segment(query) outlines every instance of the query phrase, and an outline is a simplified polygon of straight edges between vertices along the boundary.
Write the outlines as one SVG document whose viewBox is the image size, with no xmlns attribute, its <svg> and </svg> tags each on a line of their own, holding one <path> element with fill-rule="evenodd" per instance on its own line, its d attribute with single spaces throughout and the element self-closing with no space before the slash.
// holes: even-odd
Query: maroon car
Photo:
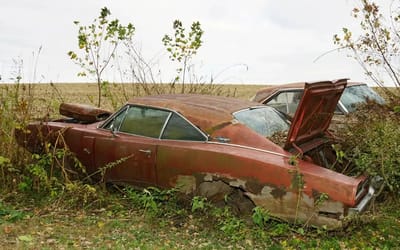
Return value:
<svg viewBox="0 0 400 250">
<path fill-rule="evenodd" d="M 38 152 L 43 141 L 55 142 L 56 135 L 61 133 L 68 147 L 87 169 L 90 174 L 102 168 L 106 169 L 104 178 L 108 182 L 130 184 L 143 187 L 152 186 L 163 188 L 176 188 L 188 194 L 205 196 L 212 200 L 216 200 L 236 194 L 269 211 L 270 215 L 288 221 L 332 228 L 340 227 L 348 216 L 363 212 L 373 195 L 374 189 L 366 176 L 347 176 L 329 169 L 335 164 L 335 153 L 332 148 L 333 138 L 326 132 L 339 99 L 346 85 L 347 80 L 339 80 L 312 83 L 307 85 L 293 120 L 289 123 L 282 114 L 273 108 L 253 102 L 222 97 L 199 95 L 161 95 L 134 98 L 114 114 L 95 108 L 79 105 L 61 105 L 61 113 L 70 117 L 43 123 L 33 123 L 28 126 L 31 133 L 17 132 L 18 141 L 32 152 Z M 282 147 L 272 141 L 276 134 L 286 135 Z"/>
<path fill-rule="evenodd" d="M 296 83 L 291 83 L 287 84 L 273 85 L 260 89 L 251 99 L 253 101 L 265 104 L 273 107 L 290 116 L 293 116 L 298 106 L 305 87 L 306 82 L 300 82 Z M 335 111 L 335 115 L 345 115 L 355 111 L 359 105 L 365 103 L 369 100 L 382 104 L 385 102 L 384 99 L 365 83 L 357 82 L 348 82 L 347 86 L 344 91 L 338 103 Z"/>
</svg>

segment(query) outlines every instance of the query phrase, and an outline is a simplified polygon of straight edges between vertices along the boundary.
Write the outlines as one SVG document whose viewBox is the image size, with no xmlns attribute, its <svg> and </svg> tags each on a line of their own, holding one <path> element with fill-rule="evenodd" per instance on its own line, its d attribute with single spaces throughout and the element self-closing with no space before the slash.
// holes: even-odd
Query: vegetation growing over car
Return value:
<svg viewBox="0 0 400 250">
<path fill-rule="evenodd" d="M 395 109 L 399 103 L 390 103 L 386 105 L 382 105 L 372 102 L 359 107 L 358 112 L 352 113 L 347 119 L 346 126 L 340 128 L 337 134 L 340 135 L 343 141 L 341 144 L 342 148 L 340 150 L 345 153 L 345 158 L 351 165 L 350 169 L 360 172 L 365 172 L 372 176 L 376 176 L 380 181 L 383 184 L 379 193 L 384 192 L 391 195 L 397 196 L 400 192 L 400 148 L 398 143 L 400 140 L 400 111 Z"/>
</svg>

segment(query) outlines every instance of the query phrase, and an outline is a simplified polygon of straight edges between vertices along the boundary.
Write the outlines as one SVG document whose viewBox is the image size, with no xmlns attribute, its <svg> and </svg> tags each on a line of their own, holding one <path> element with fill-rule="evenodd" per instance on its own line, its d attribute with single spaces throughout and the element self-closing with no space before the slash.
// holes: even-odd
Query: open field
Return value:
<svg viewBox="0 0 400 250">
<path fill-rule="evenodd" d="M 93 99 L 97 98 L 97 85 L 94 83 L 69 83 L 47 84 L 41 83 L 43 84 L 20 84 L 22 89 L 23 85 L 27 92 L 30 90 L 37 98 L 47 98 L 52 97 L 57 99 L 61 98 L 66 101 L 71 102 L 71 101 L 89 103 L 93 101 Z M 231 84 L 214 84 L 212 85 L 205 85 L 204 89 L 211 89 L 215 94 L 235 96 L 236 98 L 249 99 L 259 89 L 268 85 L 259 85 L 251 84 L 247 85 Z M 129 97 L 133 97 L 139 95 L 143 95 L 144 93 L 140 84 L 110 84 L 110 90 L 112 94 L 118 96 L 125 95 Z M 14 86 L 16 84 L 0 84 L 0 90 Z M 167 89 L 169 85 L 165 84 L 158 85 L 159 86 L 163 86 Z M 180 85 L 176 84 L 176 89 L 180 90 Z M 150 85 L 150 88 L 154 85 Z"/>
<path fill-rule="evenodd" d="M 16 172 L 14 180 L 9 180 L 0 172 L 0 184 L 6 183 L 11 185 L 6 191 L 0 189 L 0 249 L 398 249 L 400 245 L 400 213 L 398 209 L 400 203 L 396 198 L 377 202 L 372 212 L 360 217 L 358 221 L 339 231 L 327 231 L 323 229 L 308 228 L 302 225 L 295 226 L 269 218 L 261 226 L 255 224 L 251 215 L 237 217 L 226 208 L 219 208 L 197 201 L 200 209 L 193 211 L 194 200 L 182 200 L 163 192 L 159 193 L 155 192 L 150 196 L 141 191 L 128 191 L 96 184 L 69 183 L 70 185 L 51 187 L 50 192 L 40 192 L 40 188 L 45 189 L 45 185 L 39 182 L 34 192 L 23 192 L 23 186 L 18 185 L 19 177 L 26 173 L 9 164 L 4 157 L 15 157 L 21 165 L 30 163 L 29 154 L 19 152 L 12 137 L 7 137 L 12 128 L 5 125 L 6 115 L 14 114 L 16 119 L 36 119 L 49 116 L 54 117 L 58 115 L 58 105 L 62 102 L 77 102 L 95 105 L 97 100 L 97 84 L 22 84 L 20 85 L 0 85 L 1 124 L 0 138 L 10 138 L 9 142 L 0 141 L 0 170 L 5 170 L 4 166 Z M 111 84 L 103 97 L 103 107 L 114 110 L 124 103 L 127 99 L 144 94 L 142 86 L 133 84 L 117 85 Z M 217 85 L 207 87 L 214 94 L 231 96 L 248 100 L 261 85 Z M 6 113 L 7 101 L 12 102 L 14 98 L 18 100 L 15 110 Z M 17 113 L 18 109 L 30 111 L 25 117 L 22 112 Z M 20 125 L 11 121 L 10 126 Z"/>
<path fill-rule="evenodd" d="M 19 94 L 28 98 L 33 98 L 35 109 L 34 113 L 37 119 L 49 114 L 53 116 L 58 114 L 58 107 L 61 102 L 70 102 L 97 105 L 98 95 L 98 86 L 94 83 L 61 83 L 59 84 L 19 84 Z M 146 95 L 142 85 L 138 84 L 109 84 L 107 90 L 103 90 L 102 103 L 102 107 L 110 110 L 114 110 L 118 108 L 131 98 L 137 96 Z M 230 96 L 245 99 L 251 98 L 258 89 L 265 85 L 248 85 L 226 84 L 220 85 L 214 84 L 212 85 L 204 85 L 201 87 L 205 92 L 217 95 Z M 155 94 L 160 90 L 168 94 L 169 88 L 168 84 L 161 84 L 157 85 L 147 85 L 148 91 Z M 16 88 L 16 84 L 0 84 L 0 97 L 5 98 L 9 92 Z M 178 83 L 176 86 L 177 92 L 181 89 Z"/>
</svg>

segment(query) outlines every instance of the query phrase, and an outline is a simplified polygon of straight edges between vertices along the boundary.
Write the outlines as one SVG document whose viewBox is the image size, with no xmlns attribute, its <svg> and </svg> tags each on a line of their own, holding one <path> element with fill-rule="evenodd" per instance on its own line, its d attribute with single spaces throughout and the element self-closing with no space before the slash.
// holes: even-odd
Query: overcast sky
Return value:
<svg viewBox="0 0 400 250">
<path fill-rule="evenodd" d="M 264 84 L 344 78 L 371 83 L 364 75 L 358 64 L 352 59 L 346 56 L 346 52 L 333 52 L 315 60 L 326 52 L 336 48 L 333 42 L 333 34 L 341 32 L 342 26 L 357 29 L 357 23 L 350 15 L 356 1 L 344 0 L 254 0 L 250 1 L 228 0 L 204 0 L 200 1 L 180 0 L 157 1 L 153 0 L 140 1 L 136 0 L 73 0 L 65 1 L 43 0 L 39 1 L 19 0 L 0 0 L 1 7 L 0 22 L 0 68 L 1 82 L 10 82 L 17 69 L 15 61 L 23 60 L 23 82 L 87 82 L 92 80 L 76 76 L 80 69 L 67 56 L 68 51 L 77 49 L 77 28 L 72 22 L 78 20 L 83 24 L 90 24 L 99 14 L 101 8 L 107 6 L 111 11 L 113 18 L 117 18 L 124 24 L 131 22 L 136 28 L 135 43 L 147 60 L 156 58 L 155 70 L 161 72 L 158 78 L 165 82 L 169 82 L 174 74 L 174 66 L 169 60 L 161 40 L 165 34 L 173 34 L 172 24 L 175 19 L 180 19 L 187 29 L 193 21 L 199 21 L 204 32 L 204 43 L 193 60 L 196 66 L 197 74 L 205 78 L 216 77 L 215 82 L 236 83 L 260 83 Z M 110 71 L 107 76 L 108 81 L 120 81 L 119 74 Z M 38 57 L 39 47 L 42 48 Z"/>
</svg>

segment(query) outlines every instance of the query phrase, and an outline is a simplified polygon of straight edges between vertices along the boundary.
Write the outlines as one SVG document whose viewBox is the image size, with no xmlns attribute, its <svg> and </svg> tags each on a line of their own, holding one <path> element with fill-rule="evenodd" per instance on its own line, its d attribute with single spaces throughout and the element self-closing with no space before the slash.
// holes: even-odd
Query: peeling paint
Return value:
<svg viewBox="0 0 400 250">
<path fill-rule="evenodd" d="M 246 181 L 240 179 L 236 179 L 229 182 L 229 184 L 230 186 L 235 187 L 245 188 L 246 186 Z"/>
<path fill-rule="evenodd" d="M 342 227 L 344 208 L 343 203 L 331 201 L 325 201 L 319 206 L 314 206 L 314 198 L 303 193 L 287 192 L 277 198 L 276 197 L 277 189 L 273 187 L 264 186 L 260 194 L 246 193 L 247 196 L 258 206 L 262 207 L 270 212 L 271 216 L 277 217 L 290 222 L 300 223 L 308 225 L 325 226 L 329 229 L 332 229 Z M 302 195 L 299 199 L 298 195 Z"/>
<path fill-rule="evenodd" d="M 279 187 L 275 188 L 271 191 L 271 195 L 276 199 L 279 199 L 283 197 L 286 193 L 285 188 L 277 188 Z"/>
<path fill-rule="evenodd" d="M 208 175 L 207 173 L 204 177 L 204 181 L 213 181 L 213 175 L 208 173 Z"/>
<path fill-rule="evenodd" d="M 245 190 L 245 195 L 257 206 L 262 207 L 268 211 L 271 216 L 290 222 L 316 226 L 324 226 L 329 229 L 334 229 L 342 226 L 346 207 L 340 202 L 329 200 L 329 199 L 318 204 L 316 201 L 321 194 L 313 189 L 311 197 L 303 192 L 290 191 L 283 187 L 278 187 L 271 185 L 259 185 L 258 181 L 234 178 L 208 173 L 191 176 L 179 176 L 177 183 L 185 193 L 191 193 L 206 197 L 211 201 L 221 201 L 228 195 L 232 194 L 235 188 Z"/>
</svg>

